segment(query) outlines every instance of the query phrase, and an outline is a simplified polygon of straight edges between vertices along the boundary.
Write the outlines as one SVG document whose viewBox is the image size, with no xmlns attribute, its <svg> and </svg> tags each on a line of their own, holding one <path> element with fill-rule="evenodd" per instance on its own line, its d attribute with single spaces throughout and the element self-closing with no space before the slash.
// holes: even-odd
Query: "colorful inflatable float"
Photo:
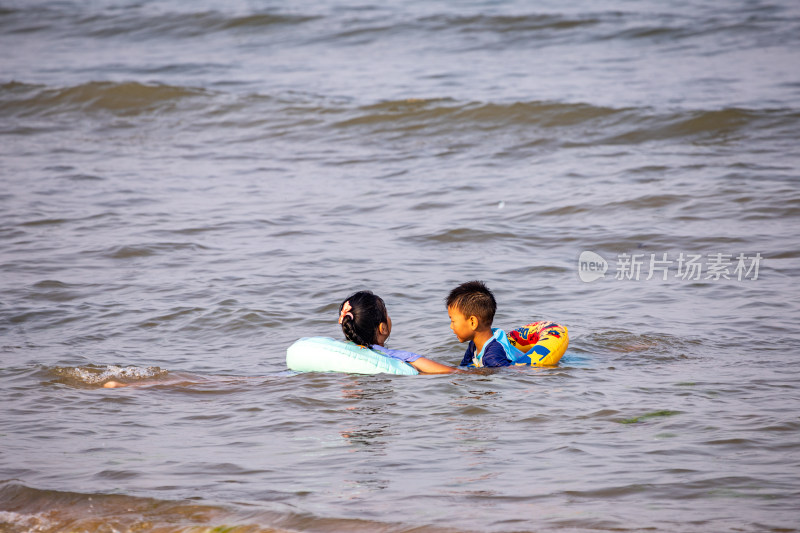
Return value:
<svg viewBox="0 0 800 533">
<path fill-rule="evenodd" d="M 349 342 L 340 341 L 326 337 L 306 337 L 298 340 L 287 349 L 286 358 L 288 369 L 299 372 L 338 372 L 360 374 L 376 374 L 383 373 L 401 375 L 416 375 L 419 371 L 403 361 L 386 356 L 377 351 Z M 550 321 L 538 321 L 506 333 L 496 329 L 496 337 L 503 345 L 515 366 L 555 366 L 565 353 L 568 343 L 568 328 Z"/>
<path fill-rule="evenodd" d="M 556 366 L 566 351 L 569 341 L 567 327 L 550 321 L 538 321 L 514 330 L 507 334 L 510 346 L 515 349 L 516 353 L 512 355 L 517 366 Z M 511 351 L 507 348 L 507 354 Z"/>
</svg>

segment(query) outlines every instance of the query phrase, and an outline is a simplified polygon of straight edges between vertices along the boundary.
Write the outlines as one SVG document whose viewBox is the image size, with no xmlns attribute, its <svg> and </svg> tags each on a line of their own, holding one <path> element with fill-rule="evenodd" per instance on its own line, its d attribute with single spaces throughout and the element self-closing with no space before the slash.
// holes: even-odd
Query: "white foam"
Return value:
<svg viewBox="0 0 800 533">
<path fill-rule="evenodd" d="M 83 383 L 90 384 L 100 384 L 112 380 L 123 380 L 127 382 L 148 379 L 165 375 L 169 372 L 158 367 L 145 367 L 129 366 L 125 367 L 110 365 L 104 369 L 95 367 L 59 367 L 55 369 L 56 373 L 65 377 L 75 379 Z"/>
<path fill-rule="evenodd" d="M 0 526 L 5 525 L 20 526 L 25 527 L 28 532 L 46 531 L 51 529 L 52 523 L 40 514 L 30 515 L 32 514 L 23 514 L 10 511 L 0 511 Z"/>
</svg>

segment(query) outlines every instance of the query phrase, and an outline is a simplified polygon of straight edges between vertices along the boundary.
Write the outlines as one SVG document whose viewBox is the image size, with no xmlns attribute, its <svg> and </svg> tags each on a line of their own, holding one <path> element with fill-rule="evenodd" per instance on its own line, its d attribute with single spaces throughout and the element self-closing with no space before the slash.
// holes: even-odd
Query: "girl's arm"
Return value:
<svg viewBox="0 0 800 533">
<path fill-rule="evenodd" d="M 409 364 L 418 370 L 419 372 L 429 374 L 438 374 L 457 373 L 461 372 L 459 369 L 445 365 L 423 357 L 421 357 L 409 363 Z"/>
</svg>

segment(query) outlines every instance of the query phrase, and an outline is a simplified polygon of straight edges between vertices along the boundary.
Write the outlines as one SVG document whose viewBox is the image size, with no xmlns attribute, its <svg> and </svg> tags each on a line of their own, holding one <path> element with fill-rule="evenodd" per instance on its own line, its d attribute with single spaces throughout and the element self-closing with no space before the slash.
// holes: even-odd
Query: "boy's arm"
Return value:
<svg viewBox="0 0 800 533">
<path fill-rule="evenodd" d="M 455 368 L 441 364 L 411 352 L 396 350 L 391 350 L 379 345 L 373 345 L 372 349 L 387 356 L 404 361 L 423 373 L 437 374 L 452 373 L 457 371 Z"/>
<path fill-rule="evenodd" d="M 433 374 L 442 374 L 459 372 L 458 369 L 445 365 L 423 357 L 421 357 L 410 363 L 408 363 L 422 373 Z"/>
<path fill-rule="evenodd" d="M 412 352 L 388 349 L 380 345 L 372 345 L 371 349 L 380 353 L 388 357 L 400 360 L 410 364 L 414 361 L 423 356 Z"/>
</svg>

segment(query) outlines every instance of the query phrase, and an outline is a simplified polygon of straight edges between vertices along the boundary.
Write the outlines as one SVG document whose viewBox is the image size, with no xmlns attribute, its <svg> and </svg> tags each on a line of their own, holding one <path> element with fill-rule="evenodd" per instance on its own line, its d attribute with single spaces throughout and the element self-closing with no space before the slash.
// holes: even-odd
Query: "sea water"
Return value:
<svg viewBox="0 0 800 533">
<path fill-rule="evenodd" d="M 349 2 L 351 1 L 0 1 L 0 531 L 312 531 L 316 532 L 797 531 L 800 523 L 799 261 L 800 7 L 791 1 L 590 1 Z M 295 339 L 316 334 L 339 338 L 337 307 L 350 292 L 369 288 L 384 298 L 394 325 L 388 345 L 457 365 L 465 350 L 449 329 L 444 299 L 451 288 L 468 279 L 484 279 L 500 303 L 494 326 L 510 329 L 545 318 L 568 326 L 571 345 L 558 368 L 514 368 L 480 374 L 406 377 L 291 373 L 284 352 Z M 109 380 L 132 386 L 107 390 Z"/>
</svg>

